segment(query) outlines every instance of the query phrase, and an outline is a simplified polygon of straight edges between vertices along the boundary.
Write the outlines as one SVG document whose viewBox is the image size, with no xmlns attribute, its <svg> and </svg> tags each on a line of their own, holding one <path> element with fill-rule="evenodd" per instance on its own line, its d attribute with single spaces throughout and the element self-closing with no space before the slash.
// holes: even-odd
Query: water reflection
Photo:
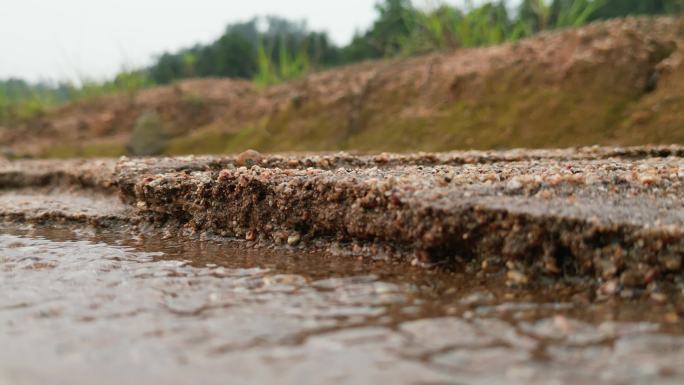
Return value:
<svg viewBox="0 0 684 385">
<path fill-rule="evenodd" d="M 250 383 L 279 384 L 360 383 L 540 383 L 680 383 L 684 378 L 684 338 L 676 334 L 680 325 L 668 326 L 650 320 L 644 311 L 653 305 L 637 301 L 611 304 L 579 304 L 573 292 L 557 298 L 557 291 L 513 291 L 495 282 L 472 278 L 457 272 L 430 271 L 387 262 L 369 262 L 316 255 L 234 249 L 220 242 L 178 242 L 162 238 L 126 239 L 126 233 L 94 233 L 39 229 L 30 230 L 4 229 L 0 243 L 0 383 L 55 384 L 125 383 L 198 384 Z"/>
</svg>

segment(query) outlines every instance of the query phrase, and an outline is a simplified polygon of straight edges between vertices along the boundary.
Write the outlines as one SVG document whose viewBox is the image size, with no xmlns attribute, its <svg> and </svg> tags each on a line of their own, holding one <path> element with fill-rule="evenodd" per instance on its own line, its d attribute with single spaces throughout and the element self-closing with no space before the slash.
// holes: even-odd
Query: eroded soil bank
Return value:
<svg viewBox="0 0 684 385">
<path fill-rule="evenodd" d="M 0 129 L 1 150 L 16 155 L 56 157 L 125 155 L 128 149 L 143 146 L 150 138 L 167 154 L 228 153 L 250 148 L 266 151 L 323 151 L 352 149 L 366 151 L 440 151 L 463 148 L 563 147 L 595 144 L 620 145 L 684 143 L 684 21 L 670 18 L 630 18 L 591 24 L 582 28 L 547 33 L 515 43 L 485 48 L 436 53 L 420 57 L 364 63 L 313 73 L 299 80 L 261 89 L 249 82 L 226 79 L 188 79 L 172 85 L 143 89 L 133 94 L 115 95 L 72 103 L 37 118 Z M 155 113 L 161 122 L 138 136 L 131 136 L 137 120 L 148 113 Z"/>
<path fill-rule="evenodd" d="M 0 168 L 0 348 L 0 384 L 109 384 L 132 383 L 171 384 L 318 384 L 322 383 L 475 384 L 680 384 L 684 379 L 684 270 L 682 266 L 684 219 L 684 147 L 672 146 L 493 152 L 464 152 L 353 156 L 346 153 L 263 155 L 251 150 L 236 156 L 52 161 L 1 161 Z"/>
<path fill-rule="evenodd" d="M 169 236 L 196 237 L 220 237 L 244 248 L 275 248 L 317 250 L 340 256 L 360 256 L 378 260 L 399 260 L 415 265 L 467 269 L 482 276 L 504 274 L 512 284 L 532 285 L 550 281 L 584 279 L 592 288 L 611 294 L 623 289 L 656 292 L 664 289 L 659 285 L 683 285 L 684 225 L 684 148 L 668 147 L 603 148 L 597 147 L 566 150 L 437 153 L 433 154 L 353 156 L 344 153 L 265 156 L 251 150 L 234 157 L 200 157 L 73 161 L 7 161 L 0 166 L 0 213 L 5 219 L 29 223 L 87 223 L 100 227 L 129 227 L 138 231 L 163 231 Z"/>
</svg>

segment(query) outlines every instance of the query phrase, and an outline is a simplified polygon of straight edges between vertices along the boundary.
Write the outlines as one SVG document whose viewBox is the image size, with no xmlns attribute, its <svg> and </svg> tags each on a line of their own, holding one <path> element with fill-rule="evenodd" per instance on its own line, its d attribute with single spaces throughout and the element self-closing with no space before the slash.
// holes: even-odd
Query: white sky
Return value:
<svg viewBox="0 0 684 385">
<path fill-rule="evenodd" d="M 0 78 L 19 77 L 32 81 L 45 80 L 57 80 L 102 79 L 110 77 L 123 68 L 133 68 L 149 64 L 155 55 L 200 43 L 208 43 L 217 38 L 229 23 L 247 20 L 254 16 L 275 15 L 297 20 L 306 20 L 310 29 L 327 31 L 333 40 L 339 44 L 347 43 L 355 31 L 367 28 L 375 17 L 374 5 L 377 0 L 194 0 L 190 1 L 168 0 L 0 0 Z"/>
</svg>

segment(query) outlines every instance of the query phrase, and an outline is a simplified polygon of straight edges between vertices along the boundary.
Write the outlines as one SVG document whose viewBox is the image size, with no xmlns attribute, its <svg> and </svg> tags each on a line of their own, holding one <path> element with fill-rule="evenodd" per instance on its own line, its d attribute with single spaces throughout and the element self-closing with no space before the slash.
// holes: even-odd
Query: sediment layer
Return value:
<svg viewBox="0 0 684 385">
<path fill-rule="evenodd" d="M 390 154 L 355 156 L 343 153 L 264 155 L 251 151 L 236 156 L 132 159 L 41 163 L 37 160 L 0 163 L 0 214 L 7 219 L 40 222 L 66 220 L 103 226 L 125 222 L 133 226 L 153 224 L 166 229 L 183 229 L 183 233 L 210 234 L 242 240 L 247 246 L 264 247 L 325 248 L 339 254 L 366 255 L 377 259 L 400 258 L 418 264 L 460 266 L 486 271 L 507 271 L 511 280 L 522 284 L 534 277 L 590 277 L 612 286 L 643 287 L 657 281 L 682 281 L 684 246 L 684 147 L 612 148 L 595 147 L 571 150 L 487 152 L 462 152 L 406 155 Z"/>
</svg>

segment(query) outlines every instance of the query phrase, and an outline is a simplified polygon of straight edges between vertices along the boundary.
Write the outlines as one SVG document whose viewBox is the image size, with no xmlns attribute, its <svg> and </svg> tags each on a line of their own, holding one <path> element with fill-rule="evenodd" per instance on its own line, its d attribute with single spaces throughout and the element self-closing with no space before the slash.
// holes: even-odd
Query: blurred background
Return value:
<svg viewBox="0 0 684 385">
<path fill-rule="evenodd" d="M 272 0 L 244 2 L 200 0 L 191 3 L 170 1 L 104 1 L 65 0 L 48 2 L 4 2 L 0 16 L 0 45 L 5 52 L 0 63 L 0 147 L 5 157 L 54 157 L 224 153 L 252 148 L 262 151 L 407 151 L 475 148 L 558 147 L 598 144 L 684 143 L 684 69 L 681 62 L 684 0 L 552 0 L 464 1 L 356 0 L 336 3 L 306 0 L 284 2 Z"/>
</svg>

